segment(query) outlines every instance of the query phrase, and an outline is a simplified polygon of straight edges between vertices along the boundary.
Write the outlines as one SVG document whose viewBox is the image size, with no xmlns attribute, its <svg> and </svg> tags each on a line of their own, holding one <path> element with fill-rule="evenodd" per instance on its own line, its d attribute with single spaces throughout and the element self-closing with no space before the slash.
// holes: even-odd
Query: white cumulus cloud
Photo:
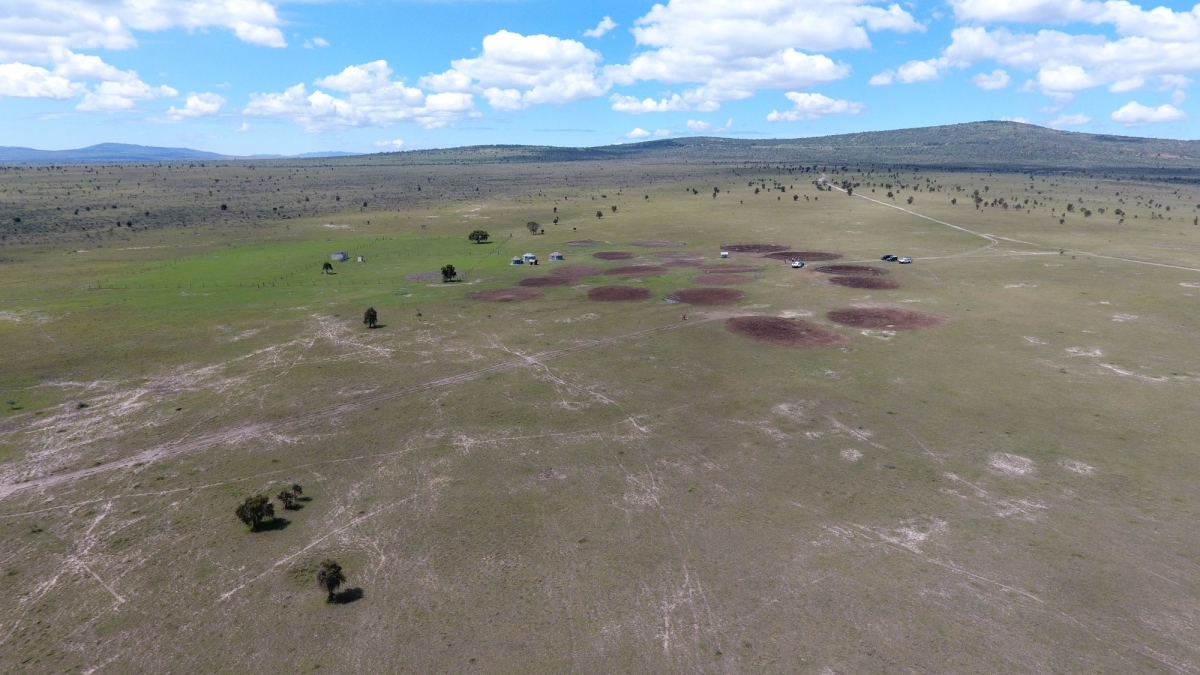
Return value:
<svg viewBox="0 0 1200 675">
<path fill-rule="evenodd" d="M 167 114 L 167 119 L 174 122 L 179 122 L 200 117 L 217 115 L 226 102 L 225 98 L 214 93 L 189 93 L 185 102 L 185 106 L 181 109 L 171 106 Z"/>
<path fill-rule="evenodd" d="M 973 83 L 981 89 L 988 90 L 996 90 L 1006 88 L 1011 83 L 1011 79 L 1007 72 L 1001 69 L 997 69 L 990 73 L 978 73 L 972 79 Z"/>
<path fill-rule="evenodd" d="M 330 46 L 330 42 L 323 38 L 318 36 L 305 41 L 302 46 L 306 49 L 321 48 L 325 48 Z"/>
<path fill-rule="evenodd" d="M 374 143 L 374 146 L 380 148 L 391 151 L 400 150 L 403 146 L 405 142 L 401 139 L 395 139 L 393 140 L 388 140 L 378 141 Z"/>
<path fill-rule="evenodd" d="M 397 122 L 412 121 L 428 129 L 445 128 L 465 116 L 478 116 L 472 94 L 464 92 L 444 92 L 429 94 L 392 78 L 392 71 L 385 60 L 347 67 L 341 73 L 317 79 L 315 85 L 345 94 L 341 97 L 331 95 L 320 89 L 310 92 L 304 83 L 297 84 L 279 93 L 252 93 L 250 103 L 243 111 L 246 115 L 289 119 L 313 133 L 348 127 L 378 126 L 385 127 Z"/>
<path fill-rule="evenodd" d="M 1134 100 L 1112 113 L 1111 119 L 1128 127 L 1152 123 L 1159 123 L 1186 120 L 1188 116 L 1183 111 L 1170 104 L 1165 104 L 1155 108 L 1143 105 L 1135 101 Z"/>
<path fill-rule="evenodd" d="M 1092 121 L 1092 118 L 1083 114 L 1065 114 L 1058 117 L 1050 122 L 1049 126 L 1055 128 L 1059 128 L 1084 125 Z"/>
<path fill-rule="evenodd" d="M 559 104 L 599 97 L 606 93 L 609 86 L 599 75 L 597 68 L 602 56 L 579 42 L 545 35 L 524 35 L 503 30 L 484 37 L 482 53 L 477 57 L 452 61 L 450 70 L 420 79 L 421 86 L 439 92 L 482 94 L 493 108 L 500 110 L 517 110 L 540 104 Z"/>
<path fill-rule="evenodd" d="M 784 95 L 793 102 L 793 109 L 782 112 L 773 111 L 767 115 L 766 120 L 772 122 L 792 122 L 817 119 L 825 116 L 837 114 L 858 114 L 866 107 L 862 104 L 845 100 L 836 100 L 820 94 L 793 92 L 789 92 Z"/>
<path fill-rule="evenodd" d="M 696 85 L 681 94 L 694 110 L 716 110 L 721 102 L 748 98 L 760 89 L 797 90 L 842 79 L 850 75 L 850 67 L 819 52 L 870 47 L 869 31 L 911 32 L 924 29 L 912 16 L 897 4 L 886 5 L 872 0 L 763 0 L 759 2 L 736 2 L 729 0 L 669 0 L 664 4 L 658 4 L 636 21 L 632 31 L 641 50 L 628 63 L 606 67 L 604 73 L 616 83 L 626 85 L 644 81 Z"/>
<path fill-rule="evenodd" d="M 626 138 L 638 140 L 649 138 L 652 134 L 648 131 L 639 127 L 632 130 L 626 134 Z"/>
<path fill-rule="evenodd" d="M 608 16 L 605 16 L 595 28 L 584 31 L 583 36 L 591 38 L 599 38 L 618 26 L 619 25 Z"/>
</svg>

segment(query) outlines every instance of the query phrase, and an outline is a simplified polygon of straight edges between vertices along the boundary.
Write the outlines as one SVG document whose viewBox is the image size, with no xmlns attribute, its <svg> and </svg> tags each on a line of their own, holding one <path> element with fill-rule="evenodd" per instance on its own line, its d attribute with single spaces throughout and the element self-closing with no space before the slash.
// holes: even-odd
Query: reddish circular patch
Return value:
<svg viewBox="0 0 1200 675">
<path fill-rule="evenodd" d="M 667 267 L 648 265 L 629 265 L 606 270 L 603 274 L 609 276 L 634 276 L 638 277 L 645 276 L 655 276 L 668 273 L 670 271 Z"/>
<path fill-rule="evenodd" d="M 554 276 L 559 276 L 577 278 L 600 275 L 601 271 L 599 268 L 587 266 L 564 266 L 553 269 L 548 273 Z"/>
<path fill-rule="evenodd" d="M 857 328 L 872 329 L 913 330 L 937 327 L 948 323 L 948 319 L 941 316 L 914 311 L 882 307 L 859 307 L 833 311 L 827 314 L 828 318 L 837 323 Z"/>
<path fill-rule="evenodd" d="M 765 316 L 745 316 L 731 318 L 726 321 L 726 327 L 733 332 L 759 342 L 777 346 L 814 349 L 843 347 L 849 343 L 849 338 L 842 334 L 799 319 L 789 319 Z"/>
<path fill-rule="evenodd" d="M 721 251 L 751 253 L 768 253 L 788 250 L 787 246 L 767 244 L 734 244 L 732 245 L 722 245 Z"/>
<path fill-rule="evenodd" d="M 734 274 L 717 274 L 715 275 L 706 275 L 693 279 L 693 283 L 725 286 L 726 285 L 736 285 L 750 283 L 755 280 L 753 276 Z"/>
<path fill-rule="evenodd" d="M 889 270 L 877 267 L 861 265 L 853 265 L 845 264 L 843 265 L 831 265 L 816 267 L 815 270 L 826 274 L 852 276 L 869 276 L 873 277 L 889 275 Z"/>
<path fill-rule="evenodd" d="M 685 303 L 697 305 L 721 305 L 732 304 L 745 298 L 745 294 L 741 290 L 726 288 L 691 288 L 678 290 L 671 294 L 671 299 Z"/>
<path fill-rule="evenodd" d="M 798 259 L 807 262 L 817 262 L 841 259 L 843 255 L 838 253 L 815 251 L 781 251 L 767 254 L 761 257 L 779 260 L 789 260 Z"/>
<path fill-rule="evenodd" d="M 669 247 L 686 245 L 687 242 L 658 240 L 648 241 L 632 242 L 632 245 L 642 247 Z"/>
<path fill-rule="evenodd" d="M 578 240 L 566 242 L 566 245 L 571 246 L 590 246 L 597 245 L 605 243 L 605 242 L 593 240 Z"/>
<path fill-rule="evenodd" d="M 542 292 L 533 288 L 512 288 L 508 289 L 495 289 L 476 291 L 467 294 L 468 299 L 477 300 L 499 302 L 509 302 L 531 300 L 542 296 Z"/>
<path fill-rule="evenodd" d="M 828 280 L 832 283 L 841 286 L 859 289 L 888 290 L 892 290 L 900 288 L 900 284 L 893 280 L 875 277 L 851 276 L 836 276 Z"/>
<path fill-rule="evenodd" d="M 618 285 L 610 285 L 593 288 L 588 291 L 588 300 L 599 301 L 633 301 L 649 299 L 654 295 L 649 288 Z"/>
<path fill-rule="evenodd" d="M 759 271 L 763 269 L 761 266 L 735 265 L 701 265 L 701 269 L 710 274 L 714 274 L 731 273 L 736 274 Z"/>
<path fill-rule="evenodd" d="M 534 277 L 526 278 L 519 282 L 519 285 L 523 287 L 547 287 L 568 286 L 573 285 L 576 281 L 576 277 L 560 276 L 543 276 L 539 277 Z"/>
<path fill-rule="evenodd" d="M 433 270 L 435 271 L 419 272 L 404 275 L 405 279 L 410 281 L 427 282 L 436 281 L 442 278 L 441 271 Z"/>
<path fill-rule="evenodd" d="M 631 252 L 615 251 L 604 251 L 594 253 L 593 257 L 603 260 L 628 260 L 636 257 L 636 254 Z"/>
</svg>

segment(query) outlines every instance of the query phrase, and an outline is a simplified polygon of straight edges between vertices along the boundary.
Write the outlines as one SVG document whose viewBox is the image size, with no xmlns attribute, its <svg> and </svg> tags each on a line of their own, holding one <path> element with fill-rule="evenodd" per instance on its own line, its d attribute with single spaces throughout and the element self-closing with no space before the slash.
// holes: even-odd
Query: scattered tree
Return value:
<svg viewBox="0 0 1200 675">
<path fill-rule="evenodd" d="M 331 559 L 327 559 L 322 561 L 316 574 L 316 580 L 319 587 L 326 591 L 328 595 L 327 602 L 334 602 L 336 590 L 345 582 L 346 578 L 340 565 Z"/>
<path fill-rule="evenodd" d="M 451 264 L 447 264 L 441 268 L 441 272 L 444 283 L 447 283 L 454 279 L 457 275 L 455 267 Z"/>
<path fill-rule="evenodd" d="M 618 208 L 616 205 L 612 205 L 611 208 L 612 212 L 615 213 L 616 213 Z"/>
<path fill-rule="evenodd" d="M 373 307 L 369 307 L 364 313 L 363 322 L 369 329 L 375 329 L 378 323 L 378 317 L 377 312 Z"/>
<path fill-rule="evenodd" d="M 299 484 L 292 484 L 291 489 L 292 493 L 298 497 L 300 497 L 303 493 L 303 487 Z"/>
<path fill-rule="evenodd" d="M 540 225 L 535 221 L 528 221 L 526 224 L 527 228 L 531 234 L 537 234 L 540 229 Z"/>
<path fill-rule="evenodd" d="M 322 274 L 327 274 L 332 272 L 333 268 L 332 264 L 327 261 L 322 264 Z"/>
<path fill-rule="evenodd" d="M 242 522 L 250 526 L 252 531 L 257 531 L 261 523 L 275 517 L 274 506 L 266 496 L 262 495 L 245 498 L 242 504 L 237 507 L 235 514 Z"/>
<path fill-rule="evenodd" d="M 476 244 L 480 244 L 488 240 L 490 236 L 488 232 L 481 230 L 475 230 L 468 235 L 468 239 Z"/>
<path fill-rule="evenodd" d="M 907 204 L 912 204 L 914 200 L 914 198 L 910 196 L 910 197 L 907 198 Z"/>
<path fill-rule="evenodd" d="M 285 509 L 292 510 L 297 507 L 297 497 L 290 489 L 284 489 L 276 496 L 282 504 Z"/>
<path fill-rule="evenodd" d="M 599 209 L 596 213 L 596 215 L 598 219 L 602 219 L 603 215 L 603 212 L 600 210 Z"/>
</svg>

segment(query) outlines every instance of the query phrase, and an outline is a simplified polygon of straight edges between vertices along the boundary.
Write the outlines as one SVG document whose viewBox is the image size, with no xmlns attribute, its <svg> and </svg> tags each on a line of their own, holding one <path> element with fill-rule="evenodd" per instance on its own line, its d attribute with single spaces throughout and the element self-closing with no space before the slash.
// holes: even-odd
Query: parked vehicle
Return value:
<svg viewBox="0 0 1200 675">
<path fill-rule="evenodd" d="M 805 263 L 799 260 L 794 260 L 790 262 L 793 269 L 799 269 L 804 267 Z"/>
<path fill-rule="evenodd" d="M 898 259 L 899 264 L 908 264 L 913 262 L 913 259 L 910 257 L 903 257 Z"/>
<path fill-rule="evenodd" d="M 897 260 L 897 256 L 892 254 L 887 254 L 879 258 L 883 261 L 889 261 L 889 262 Z"/>
</svg>

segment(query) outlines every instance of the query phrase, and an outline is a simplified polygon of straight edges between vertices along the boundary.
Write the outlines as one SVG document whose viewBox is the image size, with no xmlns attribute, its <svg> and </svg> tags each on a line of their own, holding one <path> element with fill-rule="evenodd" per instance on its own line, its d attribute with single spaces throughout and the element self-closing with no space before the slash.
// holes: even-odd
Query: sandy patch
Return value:
<svg viewBox="0 0 1200 675">
<path fill-rule="evenodd" d="M 857 462 L 861 460 L 863 456 L 863 453 L 856 449 L 852 448 L 848 448 L 841 451 L 839 455 L 842 459 L 851 462 Z"/>
<path fill-rule="evenodd" d="M 1060 459 L 1057 463 L 1060 467 L 1081 475 L 1091 475 L 1097 472 L 1095 467 L 1079 461 L 1067 459 Z"/>
<path fill-rule="evenodd" d="M 1136 320 L 1139 318 L 1137 315 L 1127 314 L 1117 314 L 1112 317 L 1112 322 L 1124 322 Z"/>
<path fill-rule="evenodd" d="M 994 453 L 989 456 L 987 464 L 990 469 L 1002 474 L 1012 476 L 1024 476 L 1029 475 L 1035 472 L 1035 468 L 1031 459 L 1007 453 Z"/>
</svg>

